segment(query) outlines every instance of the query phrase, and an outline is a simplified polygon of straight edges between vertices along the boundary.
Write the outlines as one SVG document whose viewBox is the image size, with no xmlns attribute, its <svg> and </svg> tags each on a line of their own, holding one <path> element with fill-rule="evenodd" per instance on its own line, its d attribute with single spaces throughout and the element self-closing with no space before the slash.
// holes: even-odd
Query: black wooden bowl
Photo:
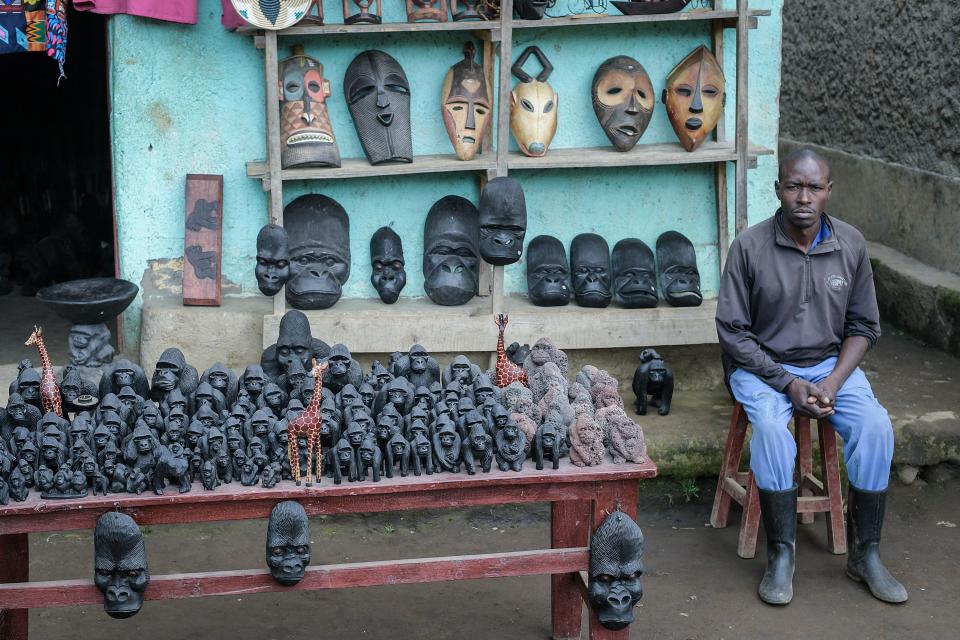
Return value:
<svg viewBox="0 0 960 640">
<path fill-rule="evenodd" d="M 90 278 L 60 283 L 44 288 L 37 292 L 36 299 L 50 306 L 55 313 L 73 324 L 99 324 L 113 319 L 125 310 L 136 296 L 139 290 L 138 286 L 128 281 L 115 278 Z"/>
<path fill-rule="evenodd" d="M 639 15 L 662 14 L 680 11 L 691 0 L 643 0 L 623 1 L 613 0 L 612 4 L 625 15 Z"/>
</svg>

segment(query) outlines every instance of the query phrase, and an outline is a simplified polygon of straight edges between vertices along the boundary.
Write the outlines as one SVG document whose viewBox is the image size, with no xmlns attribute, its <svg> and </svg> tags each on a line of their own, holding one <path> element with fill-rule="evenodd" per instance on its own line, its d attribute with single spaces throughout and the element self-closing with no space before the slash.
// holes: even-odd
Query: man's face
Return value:
<svg viewBox="0 0 960 640">
<path fill-rule="evenodd" d="M 782 168 L 780 178 L 775 183 L 775 191 L 780 201 L 785 223 L 796 229 L 807 229 L 818 225 L 830 196 L 832 189 L 828 165 L 812 157 L 800 157 L 788 163 Z"/>
</svg>

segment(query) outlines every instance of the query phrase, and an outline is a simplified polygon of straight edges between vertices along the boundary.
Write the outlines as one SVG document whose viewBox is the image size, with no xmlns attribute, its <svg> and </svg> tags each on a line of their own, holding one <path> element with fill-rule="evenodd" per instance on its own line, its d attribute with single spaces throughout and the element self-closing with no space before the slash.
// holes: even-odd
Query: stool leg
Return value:
<svg viewBox="0 0 960 640">
<path fill-rule="evenodd" d="M 812 473 L 812 436 L 810 419 L 802 416 L 795 416 L 794 425 L 794 434 L 797 442 L 798 460 L 796 471 L 799 491 L 798 498 L 798 504 L 800 504 L 799 498 L 814 495 L 808 479 Z M 814 522 L 815 514 L 811 512 L 802 512 L 799 519 L 801 524 L 809 524 Z"/>
<path fill-rule="evenodd" d="M 820 438 L 822 471 L 825 493 L 829 500 L 830 508 L 827 514 L 827 529 L 828 545 L 831 552 L 835 554 L 846 554 L 847 546 L 842 500 L 842 491 L 840 478 L 838 450 L 835 432 L 827 420 L 818 420 L 818 433 Z"/>
<path fill-rule="evenodd" d="M 0 536 L 0 583 L 16 583 L 29 581 L 29 549 L 28 534 L 11 534 Z M 0 638 L 7 640 L 28 640 L 28 609 L 0 609 Z"/>
<path fill-rule="evenodd" d="M 710 519 L 711 526 L 715 528 L 725 528 L 727 524 L 732 497 L 724 488 L 726 478 L 734 477 L 738 471 L 748 423 L 746 413 L 741 404 L 736 403 L 733 410 L 721 468 Z"/>
<path fill-rule="evenodd" d="M 755 557 L 757 544 L 758 531 L 760 524 L 761 512 L 758 489 L 754 476 L 750 472 L 746 492 L 746 497 L 742 512 L 742 516 L 738 542 L 738 555 L 742 558 L 749 559 Z"/>
</svg>

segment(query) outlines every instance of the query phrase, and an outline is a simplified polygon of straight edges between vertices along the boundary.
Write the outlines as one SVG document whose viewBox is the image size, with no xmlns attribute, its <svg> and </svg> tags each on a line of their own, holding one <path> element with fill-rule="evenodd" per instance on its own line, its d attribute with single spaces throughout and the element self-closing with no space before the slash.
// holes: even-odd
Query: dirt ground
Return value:
<svg viewBox="0 0 960 640">
<path fill-rule="evenodd" d="M 826 549 L 826 529 L 821 515 L 814 524 L 799 527 L 794 603 L 782 609 L 760 603 L 755 592 L 764 564 L 762 554 L 748 561 L 736 556 L 737 525 L 716 531 L 707 525 L 714 483 L 706 480 L 698 485 L 699 498 L 684 502 L 695 487 L 665 480 L 648 483 L 641 490 L 639 521 L 646 537 L 644 596 L 637 610 L 631 638 L 684 639 L 758 638 L 885 639 L 956 637 L 960 616 L 956 603 L 960 597 L 960 478 L 938 483 L 892 484 L 882 550 L 889 569 L 910 591 L 910 601 L 901 607 L 880 603 L 844 575 L 845 556 L 832 556 Z M 190 637 L 247 640 L 338 638 L 462 640 L 548 638 L 550 633 L 549 578 L 531 577 L 298 593 L 280 593 L 147 603 L 136 617 L 122 621 L 110 619 L 96 606 L 31 611 L 31 636 L 45 640 L 82 638 L 156 640 Z M 311 523 L 313 562 L 343 562 L 527 549 L 548 546 L 550 510 L 546 504 L 466 510 L 313 518 Z M 145 528 L 150 571 L 160 573 L 262 567 L 266 521 Z M 85 531 L 32 537 L 33 579 L 87 578 L 92 564 L 92 535 Z"/>
</svg>

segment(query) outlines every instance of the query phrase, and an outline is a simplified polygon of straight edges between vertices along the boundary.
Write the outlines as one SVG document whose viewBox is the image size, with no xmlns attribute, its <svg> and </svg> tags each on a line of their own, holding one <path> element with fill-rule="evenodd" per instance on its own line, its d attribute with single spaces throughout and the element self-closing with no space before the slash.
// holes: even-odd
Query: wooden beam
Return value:
<svg viewBox="0 0 960 640">
<path fill-rule="evenodd" d="M 453 154 L 436 154 L 415 156 L 413 163 L 395 163 L 372 166 L 365 158 L 342 158 L 340 167 L 315 167 L 288 169 L 280 171 L 280 180 L 289 181 L 358 178 L 470 171 L 482 172 L 496 167 L 496 160 L 492 153 L 477 154 L 474 160 L 461 161 Z M 259 179 L 270 176 L 268 163 L 261 161 L 247 162 L 246 168 L 248 177 Z"/>
<path fill-rule="evenodd" d="M 745 230 L 748 224 L 747 199 L 747 180 L 749 148 L 748 121 L 748 59 L 749 55 L 748 42 L 749 25 L 747 20 L 749 11 L 748 0 L 737 0 L 738 20 L 737 24 L 736 77 L 736 144 L 737 156 L 735 186 L 735 228 L 737 235 Z"/>
<path fill-rule="evenodd" d="M 425 22 L 421 23 L 399 22 L 386 22 L 379 24 L 362 24 L 346 25 L 341 23 L 320 25 L 297 25 L 280 30 L 274 32 L 279 36 L 283 37 L 296 36 L 380 34 L 407 32 L 488 32 L 499 31 L 500 25 L 499 21 L 450 21 L 448 22 Z M 237 32 L 244 35 L 256 35 L 263 32 L 255 27 L 240 27 Z"/>
<path fill-rule="evenodd" d="M 573 572 L 586 568 L 589 562 L 589 549 L 585 547 L 538 550 L 430 558 L 309 566 L 302 581 L 293 586 L 284 586 L 274 581 L 267 570 L 239 570 L 152 576 L 144 600 L 189 599 L 212 596 L 316 590 L 549 574 Z M 0 584 L 0 607 L 19 609 L 99 604 L 103 602 L 103 596 L 93 584 L 92 579 Z"/>
<path fill-rule="evenodd" d="M 717 216 L 717 235 L 719 271 L 722 275 L 729 248 L 729 218 L 727 176 L 727 162 L 719 162 L 714 165 L 714 181 Z M 721 22 L 713 21 L 711 25 L 711 31 L 713 50 L 713 54 L 722 70 L 724 62 L 724 30 Z M 726 143 L 725 118 L 721 117 L 714 132 L 714 140 L 720 143 Z"/>
<path fill-rule="evenodd" d="M 517 151 L 508 153 L 508 165 L 510 170 L 633 166 L 658 166 L 738 161 L 738 150 L 732 142 L 707 141 L 694 152 L 687 152 L 677 143 L 660 143 L 638 144 L 629 152 L 619 152 L 610 146 L 602 147 L 570 148 L 552 148 L 545 157 L 528 157 Z M 751 155 L 771 155 L 773 150 L 757 145 L 751 145 L 743 148 Z"/>
<path fill-rule="evenodd" d="M 526 20 L 518 19 L 512 20 L 511 25 L 513 29 L 545 29 L 559 27 L 571 27 L 593 25 L 618 25 L 636 23 L 652 23 L 706 21 L 719 21 L 736 19 L 738 15 L 737 11 L 727 10 L 693 10 L 662 14 L 638 15 L 596 14 L 591 13 L 563 16 L 554 18 L 546 17 L 540 20 Z M 771 10 L 751 10 L 749 16 L 754 17 L 771 15 Z"/>
<path fill-rule="evenodd" d="M 499 49 L 499 73 L 497 97 L 497 122 L 496 167 L 498 176 L 506 176 L 508 171 L 508 155 L 510 135 L 510 104 L 512 53 L 512 26 L 513 0 L 501 0 L 500 4 L 501 32 L 501 39 Z"/>
</svg>

